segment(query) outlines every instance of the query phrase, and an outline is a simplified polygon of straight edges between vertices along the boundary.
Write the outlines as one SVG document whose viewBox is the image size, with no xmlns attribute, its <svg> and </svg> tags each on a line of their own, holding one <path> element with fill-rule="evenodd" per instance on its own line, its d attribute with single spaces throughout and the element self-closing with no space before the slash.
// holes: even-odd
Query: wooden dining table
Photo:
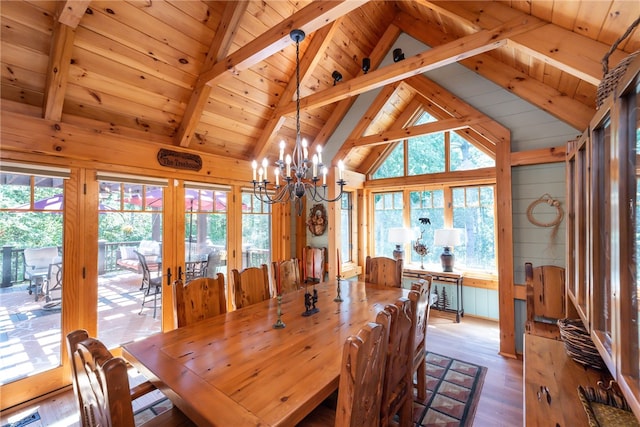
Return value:
<svg viewBox="0 0 640 427">
<path fill-rule="evenodd" d="M 281 318 L 286 326 L 281 329 L 272 328 L 277 319 L 277 299 L 272 299 L 202 321 L 192 325 L 161 333 L 123 346 L 123 356 L 168 396 L 171 401 L 199 426 L 293 426 L 338 388 L 343 345 L 347 337 L 356 334 L 365 323 L 374 321 L 378 312 L 401 297 L 408 295 L 408 290 L 381 287 L 353 281 L 340 281 L 342 302 L 334 302 L 337 292 L 336 280 L 316 285 L 319 311 L 311 316 L 301 316 L 305 309 L 304 289 L 282 295 Z"/>
</svg>

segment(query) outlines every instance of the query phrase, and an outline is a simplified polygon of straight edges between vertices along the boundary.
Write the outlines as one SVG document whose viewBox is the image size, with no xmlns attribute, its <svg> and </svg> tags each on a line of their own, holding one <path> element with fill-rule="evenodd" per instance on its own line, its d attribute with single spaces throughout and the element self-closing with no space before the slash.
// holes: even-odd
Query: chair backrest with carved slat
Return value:
<svg viewBox="0 0 640 427">
<path fill-rule="evenodd" d="M 248 267 L 241 271 L 234 269 L 232 271 L 234 295 L 234 300 L 235 308 L 237 309 L 269 299 L 271 297 L 268 268 L 266 264 L 263 264 L 259 267 Z"/>
<path fill-rule="evenodd" d="M 390 287 L 402 287 L 402 277 L 403 263 L 402 259 L 398 259 L 398 260 L 386 257 L 373 257 L 367 256 L 365 263 L 365 282 Z"/>
<path fill-rule="evenodd" d="M 386 326 L 376 323 L 368 323 L 358 332 L 357 336 L 351 336 L 346 340 L 343 350 L 335 423 L 335 427 L 378 425 L 380 413 L 380 408 L 388 338 Z"/>
<path fill-rule="evenodd" d="M 81 419 L 84 427 L 110 426 L 127 427 L 134 427 L 134 417 L 131 403 L 126 361 L 119 357 L 114 357 L 104 345 L 98 340 L 90 337 L 76 343 L 73 358 L 74 381 L 81 396 Z"/>
<path fill-rule="evenodd" d="M 415 334 L 415 314 L 412 310 L 412 304 L 410 299 L 404 297 L 397 300 L 395 304 L 386 306 L 385 310 L 391 312 L 389 331 L 389 344 L 387 352 L 387 357 L 381 407 L 381 425 L 388 426 L 397 413 L 400 419 L 399 426 L 406 426 L 411 425 L 413 394 L 413 346 Z M 418 298 L 417 292 L 411 290 L 410 295 L 414 294 L 411 298 Z"/>
<path fill-rule="evenodd" d="M 304 268 L 303 282 L 309 279 L 313 279 L 317 282 L 323 282 L 325 275 L 325 258 L 326 248 L 322 248 L 306 246 L 304 249 Z"/>
<path fill-rule="evenodd" d="M 205 319 L 221 314 L 226 313 L 227 307 L 225 292 L 225 284 L 224 277 L 221 273 L 217 273 L 216 278 L 201 277 L 188 282 L 186 285 L 180 280 L 175 281 L 173 286 L 175 315 L 178 327 L 186 326 Z"/>
<path fill-rule="evenodd" d="M 417 282 L 412 283 L 411 288 L 412 290 L 417 292 L 418 296 L 417 301 L 412 301 L 415 305 L 414 309 L 416 318 L 414 348 L 414 355 L 422 354 L 422 358 L 424 361 L 424 354 L 426 350 L 426 335 L 430 310 L 430 297 L 432 281 L 431 275 L 426 279 L 421 279 Z"/>
<path fill-rule="evenodd" d="M 300 264 L 298 258 L 294 258 L 278 262 L 272 262 L 272 283 L 273 289 L 272 294 L 277 296 L 277 283 L 280 279 L 281 292 L 284 293 L 295 291 L 301 288 L 300 271 Z"/>
</svg>

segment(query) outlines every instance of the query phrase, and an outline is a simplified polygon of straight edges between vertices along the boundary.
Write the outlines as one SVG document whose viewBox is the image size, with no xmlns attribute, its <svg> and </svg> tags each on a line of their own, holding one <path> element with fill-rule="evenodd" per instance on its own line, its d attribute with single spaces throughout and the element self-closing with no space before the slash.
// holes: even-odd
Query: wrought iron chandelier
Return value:
<svg viewBox="0 0 640 427">
<path fill-rule="evenodd" d="M 290 32 L 290 38 L 296 42 L 296 138 L 295 145 L 291 154 L 285 154 L 286 145 L 284 141 L 280 141 L 279 152 L 279 158 L 275 163 L 273 184 L 269 181 L 268 176 L 269 161 L 264 157 L 260 167 L 255 159 L 252 163 L 254 196 L 264 203 L 270 204 L 291 202 L 295 204 L 299 216 L 302 212 L 302 198 L 306 196 L 316 202 L 334 202 L 341 199 L 345 182 L 343 178 L 344 165 L 342 161 L 338 161 L 338 181 L 339 191 L 335 198 L 328 198 L 326 181 L 328 170 L 322 161 L 322 146 L 317 146 L 317 152 L 309 160 L 307 140 L 301 138 L 300 131 L 300 81 L 299 44 L 305 37 L 305 33 L 299 29 L 295 29 Z"/>
</svg>

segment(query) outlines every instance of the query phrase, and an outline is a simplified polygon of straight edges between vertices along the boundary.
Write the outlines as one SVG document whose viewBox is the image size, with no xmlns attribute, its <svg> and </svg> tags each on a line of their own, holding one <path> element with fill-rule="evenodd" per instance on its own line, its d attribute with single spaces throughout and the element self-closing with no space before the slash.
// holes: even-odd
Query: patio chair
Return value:
<svg viewBox="0 0 640 427">
<path fill-rule="evenodd" d="M 375 257 L 367 256 L 365 263 L 365 282 L 384 286 L 402 288 L 402 281 L 403 263 L 402 259 L 398 259 L 398 260 L 386 257 Z"/>
<path fill-rule="evenodd" d="M 162 276 L 152 277 L 144 255 L 137 251 L 134 252 L 137 254 L 142 272 L 142 278 L 141 289 L 143 292 L 143 300 L 139 314 L 142 314 L 143 309 L 151 303 L 153 307 L 153 317 L 156 318 L 157 309 L 162 306 L 158 302 L 158 297 L 161 298 L 162 282 Z"/>
<path fill-rule="evenodd" d="M 48 276 L 49 270 L 49 266 L 58 255 L 58 251 L 57 247 L 43 247 L 39 248 L 28 248 L 24 249 L 24 259 L 25 265 L 24 278 L 29 280 L 28 291 L 29 295 L 33 294 L 34 289 L 35 291 L 35 300 L 37 301 L 42 292 L 42 288 Z"/>
<path fill-rule="evenodd" d="M 89 337 L 86 330 L 76 330 L 67 335 L 67 342 L 73 377 L 73 386 L 79 407 L 81 422 L 82 427 L 105 426 L 131 427 L 135 425 L 132 401 L 156 388 L 149 383 L 143 383 L 143 387 L 130 388 L 127 372 L 128 367 L 126 361 L 122 358 L 113 356 L 100 340 Z M 149 420 L 144 426 L 190 426 L 194 425 L 179 409 L 174 407 Z"/>
</svg>

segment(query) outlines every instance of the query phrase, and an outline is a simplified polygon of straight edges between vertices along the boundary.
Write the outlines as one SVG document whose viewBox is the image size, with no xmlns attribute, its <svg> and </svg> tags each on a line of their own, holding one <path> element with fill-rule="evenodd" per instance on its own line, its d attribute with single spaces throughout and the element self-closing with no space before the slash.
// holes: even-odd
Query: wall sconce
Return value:
<svg viewBox="0 0 640 427">
<path fill-rule="evenodd" d="M 341 73 L 336 70 L 334 70 L 332 74 L 332 78 L 334 79 L 334 83 L 333 85 L 335 86 L 337 82 L 341 81 L 343 76 L 342 75 Z"/>
<path fill-rule="evenodd" d="M 367 73 L 370 69 L 370 64 L 371 66 L 370 59 L 371 58 L 363 58 L 362 63 L 362 69 L 364 74 L 368 74 Z"/>
<path fill-rule="evenodd" d="M 404 52 L 403 54 L 402 49 L 398 48 L 397 48 L 393 50 L 393 60 L 394 62 L 398 62 L 405 59 Z"/>
</svg>

